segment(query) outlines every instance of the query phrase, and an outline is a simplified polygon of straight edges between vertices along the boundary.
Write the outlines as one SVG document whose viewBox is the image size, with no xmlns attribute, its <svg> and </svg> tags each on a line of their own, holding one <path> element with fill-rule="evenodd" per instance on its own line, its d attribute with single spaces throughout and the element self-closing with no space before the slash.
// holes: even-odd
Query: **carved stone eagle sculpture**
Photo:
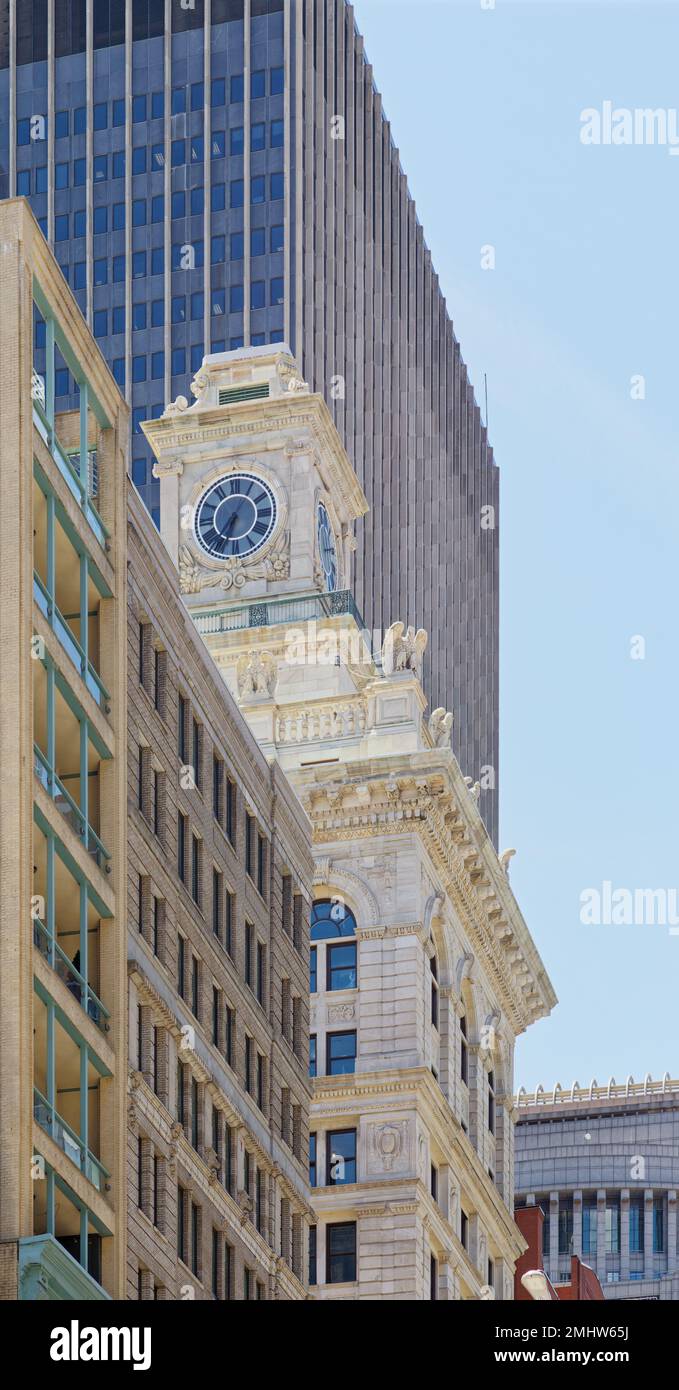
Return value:
<svg viewBox="0 0 679 1390">
<path fill-rule="evenodd" d="M 428 634 L 423 628 L 417 631 L 410 625 L 406 631 L 404 622 L 396 622 L 391 626 L 386 635 L 382 651 L 383 669 L 387 676 L 410 670 L 420 677 L 422 673 L 422 659 L 428 643 Z"/>
</svg>

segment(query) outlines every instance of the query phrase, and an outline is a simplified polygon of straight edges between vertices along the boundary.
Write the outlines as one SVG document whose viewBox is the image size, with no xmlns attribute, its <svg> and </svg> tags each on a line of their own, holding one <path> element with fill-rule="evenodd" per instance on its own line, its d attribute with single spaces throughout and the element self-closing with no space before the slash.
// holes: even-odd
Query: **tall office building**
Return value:
<svg viewBox="0 0 679 1390">
<path fill-rule="evenodd" d="M 182 393 L 206 353 L 286 340 L 311 386 L 326 399 L 371 507 L 366 522 L 360 522 L 355 595 L 369 627 L 384 631 L 398 618 L 430 632 L 423 679 L 432 704 L 454 710 L 453 745 L 464 773 L 481 782 L 481 811 L 494 839 L 497 831 L 498 721 L 498 478 L 487 436 L 350 5 L 335 0 L 0 0 L 0 196 L 26 195 L 133 411 L 132 478 L 157 519 L 160 493 L 140 424 Z M 65 406 L 72 402 L 68 364 L 62 362 L 55 385 Z"/>
<path fill-rule="evenodd" d="M 542 1228 L 544 1266 L 554 1286 L 570 1279 L 570 1257 L 575 1254 L 596 1271 L 606 1298 L 617 1300 L 637 1299 L 672 1300 L 679 1298 L 679 1247 L 677 1243 L 677 1190 L 679 1186 L 679 1082 L 666 1074 L 663 1080 L 626 1081 L 574 1086 L 529 1094 L 522 1091 L 517 1098 L 516 1155 L 516 1207 L 541 1206 L 545 1216 Z"/>
</svg>

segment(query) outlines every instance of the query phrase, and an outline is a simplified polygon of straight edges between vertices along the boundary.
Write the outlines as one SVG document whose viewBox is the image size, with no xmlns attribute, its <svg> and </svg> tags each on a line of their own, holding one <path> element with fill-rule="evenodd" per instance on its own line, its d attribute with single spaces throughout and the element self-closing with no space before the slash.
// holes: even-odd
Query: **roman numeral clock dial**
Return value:
<svg viewBox="0 0 679 1390">
<path fill-rule="evenodd" d="M 215 559 L 240 558 L 252 555 L 266 543 L 275 527 L 277 511 L 275 498 L 269 486 L 255 475 L 240 474 L 228 476 L 212 484 L 201 497 L 196 510 L 194 527 L 196 538 L 203 550 Z"/>
</svg>

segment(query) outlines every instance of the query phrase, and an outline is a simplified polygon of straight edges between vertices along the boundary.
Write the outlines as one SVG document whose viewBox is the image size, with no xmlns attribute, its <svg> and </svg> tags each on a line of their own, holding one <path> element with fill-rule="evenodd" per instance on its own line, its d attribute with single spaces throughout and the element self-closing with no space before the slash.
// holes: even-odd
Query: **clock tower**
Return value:
<svg viewBox="0 0 679 1390">
<path fill-rule="evenodd" d="M 514 1265 L 523 1245 L 510 1213 L 513 1196 L 513 1051 L 516 1034 L 550 1010 L 555 997 L 507 881 L 508 852 L 500 863 L 477 810 L 481 784 L 463 776 L 451 749 L 452 713 L 437 708 L 428 718 L 420 671 L 428 634 L 399 620 L 377 640 L 366 632 L 350 591 L 354 524 L 366 512 L 366 501 L 321 395 L 311 394 L 286 347 L 243 351 L 207 358 L 192 385 L 194 406 L 181 397 L 144 430 L 156 454 L 164 541 L 177 565 L 181 590 L 194 622 L 267 758 L 277 760 L 307 812 L 316 868 L 311 924 L 310 1074 L 315 1078 L 311 1125 L 322 1184 L 314 1191 L 317 1298 L 334 1298 L 337 1266 L 355 1298 L 470 1299 L 513 1296 Z M 290 1040 L 290 1010 L 282 1003 L 273 1024 Z"/>
<path fill-rule="evenodd" d="M 367 504 L 322 396 L 309 392 L 286 346 L 242 350 L 206 357 L 190 388 L 196 400 L 190 407 L 183 396 L 167 408 L 161 419 L 143 425 L 156 456 L 155 474 L 161 480 L 161 535 L 179 570 L 182 591 L 189 610 L 225 610 L 234 604 L 302 595 L 332 594 L 350 589 L 354 522 L 367 512 Z"/>
</svg>

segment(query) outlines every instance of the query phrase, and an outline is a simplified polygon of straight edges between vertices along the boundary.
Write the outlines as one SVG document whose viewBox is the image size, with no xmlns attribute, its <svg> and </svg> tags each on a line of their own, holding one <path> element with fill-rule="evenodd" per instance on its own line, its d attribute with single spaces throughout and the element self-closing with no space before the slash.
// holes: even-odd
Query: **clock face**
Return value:
<svg viewBox="0 0 679 1390">
<path fill-rule="evenodd" d="M 333 529 L 326 508 L 323 503 L 319 503 L 317 517 L 317 533 L 319 554 L 328 592 L 332 593 L 337 589 L 338 571 L 337 554 Z"/>
<path fill-rule="evenodd" d="M 249 556 L 263 546 L 271 535 L 276 523 L 277 508 L 274 495 L 269 486 L 256 476 L 248 474 L 232 474 L 213 483 L 200 499 L 195 514 L 195 534 L 200 545 L 209 554 L 218 559 Z"/>
</svg>

